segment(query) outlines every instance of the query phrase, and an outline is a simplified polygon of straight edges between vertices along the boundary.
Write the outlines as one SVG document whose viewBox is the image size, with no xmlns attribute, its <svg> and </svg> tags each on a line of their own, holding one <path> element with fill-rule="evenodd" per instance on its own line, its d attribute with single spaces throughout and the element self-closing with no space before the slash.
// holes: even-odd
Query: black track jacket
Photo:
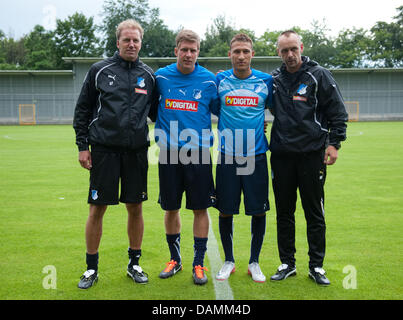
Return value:
<svg viewBox="0 0 403 320">
<path fill-rule="evenodd" d="M 297 152 L 309 152 L 323 149 L 330 145 L 340 148 L 340 142 L 346 140 L 346 130 L 348 118 L 342 96 L 334 79 L 329 71 L 307 57 L 302 56 L 303 63 L 299 71 L 292 74 L 287 72 L 284 64 L 272 73 L 274 82 L 273 91 L 273 107 L 271 111 L 274 117 L 271 133 L 270 149 L 272 153 Z"/>
<path fill-rule="evenodd" d="M 149 146 L 147 119 L 148 115 L 154 122 L 156 117 L 156 110 L 151 110 L 151 104 L 155 90 L 155 77 L 152 69 L 138 59 L 134 62 L 129 62 L 122 59 L 117 51 L 114 56 L 94 64 L 90 69 L 84 81 L 81 92 L 76 105 L 73 124 L 76 134 L 76 141 L 79 151 L 89 150 L 89 145 L 101 145 L 110 147 L 130 149 L 137 149 Z"/>
</svg>

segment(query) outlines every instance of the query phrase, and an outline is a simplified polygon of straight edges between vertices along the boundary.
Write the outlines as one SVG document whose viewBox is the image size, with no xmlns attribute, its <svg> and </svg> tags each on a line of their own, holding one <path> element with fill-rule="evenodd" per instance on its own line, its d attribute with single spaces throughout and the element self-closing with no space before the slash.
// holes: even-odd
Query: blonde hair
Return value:
<svg viewBox="0 0 403 320">
<path fill-rule="evenodd" d="M 116 37 L 118 41 L 120 38 L 121 33 L 123 29 L 128 29 L 126 28 L 132 29 L 136 29 L 140 32 L 140 36 L 142 40 L 143 39 L 144 31 L 140 24 L 135 20 L 133 19 L 129 19 L 124 21 L 119 24 L 116 30 Z"/>
<path fill-rule="evenodd" d="M 185 41 L 192 42 L 196 42 L 197 44 L 198 49 L 200 49 L 200 38 L 197 33 L 194 32 L 190 30 L 184 29 L 179 32 L 176 38 L 176 46 L 178 49 L 181 43 L 181 42 Z"/>
</svg>

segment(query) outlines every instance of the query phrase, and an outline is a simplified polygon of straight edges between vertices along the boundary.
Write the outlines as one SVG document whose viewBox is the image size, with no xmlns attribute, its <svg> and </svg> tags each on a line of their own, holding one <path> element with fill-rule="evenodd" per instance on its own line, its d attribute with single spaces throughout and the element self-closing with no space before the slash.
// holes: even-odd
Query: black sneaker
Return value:
<svg viewBox="0 0 403 320">
<path fill-rule="evenodd" d="M 208 281 L 207 277 L 204 272 L 209 270 L 205 267 L 201 267 L 200 265 L 193 267 L 193 279 L 195 284 L 199 285 L 203 285 L 207 283 Z"/>
<path fill-rule="evenodd" d="M 87 270 L 81 277 L 78 286 L 78 288 L 83 289 L 88 289 L 94 285 L 98 280 L 98 273 L 94 270 Z"/>
<path fill-rule="evenodd" d="M 143 271 L 141 267 L 137 265 L 133 265 L 130 269 L 130 267 L 128 267 L 127 272 L 128 277 L 132 278 L 135 282 L 140 284 L 144 284 L 148 283 L 148 274 Z"/>
<path fill-rule="evenodd" d="M 275 275 L 271 276 L 270 280 L 277 281 L 283 280 L 291 276 L 295 276 L 296 274 L 296 270 L 295 266 L 290 266 L 287 264 L 284 264 L 280 265 Z"/>
<path fill-rule="evenodd" d="M 326 286 L 331 284 L 329 280 L 325 275 L 326 273 L 324 269 L 323 268 L 315 267 L 317 268 L 310 269 L 309 272 L 309 277 L 314 280 L 317 284 Z"/>
<path fill-rule="evenodd" d="M 178 272 L 182 270 L 182 264 L 177 262 L 173 260 L 171 260 L 171 261 L 167 263 L 167 266 L 159 275 L 160 278 L 165 279 L 170 277 L 174 275 Z"/>
</svg>

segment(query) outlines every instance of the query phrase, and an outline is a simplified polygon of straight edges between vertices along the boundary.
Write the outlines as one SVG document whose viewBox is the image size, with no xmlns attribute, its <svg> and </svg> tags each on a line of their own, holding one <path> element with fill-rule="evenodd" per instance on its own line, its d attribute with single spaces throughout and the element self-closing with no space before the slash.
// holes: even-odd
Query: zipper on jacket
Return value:
<svg viewBox="0 0 403 320">
<path fill-rule="evenodd" d="M 134 129 L 131 127 L 133 122 L 132 105 L 135 101 L 135 90 L 133 86 L 132 88 L 132 71 L 134 64 L 133 62 L 129 62 L 128 68 L 129 76 L 129 94 L 128 113 L 128 117 L 127 132 L 129 133 L 128 140 L 128 145 L 130 146 L 135 144 L 135 141 L 132 141 L 130 133 Z"/>
</svg>

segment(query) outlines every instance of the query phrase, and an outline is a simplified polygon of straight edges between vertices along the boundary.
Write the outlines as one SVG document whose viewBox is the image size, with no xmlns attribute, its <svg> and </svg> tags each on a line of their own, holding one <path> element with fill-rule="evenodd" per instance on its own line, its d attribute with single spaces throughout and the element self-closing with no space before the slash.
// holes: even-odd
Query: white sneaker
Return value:
<svg viewBox="0 0 403 320">
<path fill-rule="evenodd" d="M 218 273 L 217 272 L 216 278 L 217 280 L 222 281 L 227 280 L 230 276 L 231 274 L 235 272 L 235 263 L 230 261 L 225 261 L 222 267 Z"/>
<path fill-rule="evenodd" d="M 256 262 L 252 262 L 254 263 L 249 264 L 248 269 L 248 274 L 252 276 L 252 280 L 256 282 L 263 283 L 266 281 L 266 277 L 265 276 L 262 272 L 258 263 Z"/>
</svg>

